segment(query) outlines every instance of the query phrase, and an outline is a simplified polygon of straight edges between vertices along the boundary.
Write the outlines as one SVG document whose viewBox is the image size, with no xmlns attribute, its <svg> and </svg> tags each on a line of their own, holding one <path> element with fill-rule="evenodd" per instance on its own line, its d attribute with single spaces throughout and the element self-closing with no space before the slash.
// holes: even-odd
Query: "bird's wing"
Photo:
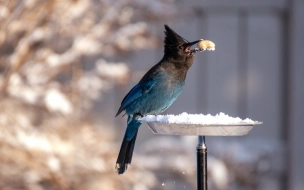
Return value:
<svg viewBox="0 0 304 190">
<path fill-rule="evenodd" d="M 156 82 L 154 81 L 156 80 L 151 80 L 145 83 L 139 84 L 138 84 L 132 88 L 128 94 L 126 95 L 122 101 L 121 106 L 118 111 L 116 115 L 116 116 L 120 114 L 127 106 L 135 100 L 146 94 L 152 89 Z"/>
</svg>

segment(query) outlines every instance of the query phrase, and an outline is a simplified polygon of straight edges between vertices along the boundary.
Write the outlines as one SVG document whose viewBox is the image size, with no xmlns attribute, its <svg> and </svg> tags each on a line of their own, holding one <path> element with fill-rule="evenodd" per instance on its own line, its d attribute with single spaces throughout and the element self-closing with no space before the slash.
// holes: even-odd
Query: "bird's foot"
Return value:
<svg viewBox="0 0 304 190">
<path fill-rule="evenodd" d="M 138 119 L 142 117 L 143 117 L 145 116 L 140 113 L 137 113 L 133 115 L 133 119 Z"/>
</svg>

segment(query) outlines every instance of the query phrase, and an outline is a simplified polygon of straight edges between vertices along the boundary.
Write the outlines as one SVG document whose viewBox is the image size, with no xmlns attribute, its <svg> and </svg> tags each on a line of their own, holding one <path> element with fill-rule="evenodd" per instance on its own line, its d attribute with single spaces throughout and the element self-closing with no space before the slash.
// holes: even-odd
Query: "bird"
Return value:
<svg viewBox="0 0 304 190">
<path fill-rule="evenodd" d="M 167 25 L 164 25 L 165 30 L 164 47 L 164 57 L 146 73 L 137 84 L 129 92 L 123 99 L 116 115 L 116 118 L 123 110 L 128 116 L 126 130 L 123 139 L 115 167 L 117 174 L 123 174 L 131 163 L 136 139 L 139 127 L 141 126 L 140 118 L 149 115 L 156 115 L 165 111 L 177 98 L 180 95 L 185 84 L 186 75 L 194 60 L 195 54 L 198 50 L 197 48 L 191 50 L 191 47 L 201 41 L 200 40 L 189 42 L 179 35 Z"/>
</svg>

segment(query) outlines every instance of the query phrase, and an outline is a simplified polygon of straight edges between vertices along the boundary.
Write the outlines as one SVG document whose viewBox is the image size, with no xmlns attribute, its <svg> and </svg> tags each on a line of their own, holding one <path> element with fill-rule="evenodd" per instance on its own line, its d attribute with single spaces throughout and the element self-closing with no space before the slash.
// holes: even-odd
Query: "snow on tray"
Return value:
<svg viewBox="0 0 304 190">
<path fill-rule="evenodd" d="M 221 124 L 259 124 L 262 122 L 254 121 L 248 118 L 243 120 L 238 117 L 231 117 L 228 115 L 224 113 L 220 112 L 220 113 L 213 116 L 209 114 L 206 115 L 202 114 L 189 114 L 185 112 L 181 113 L 183 114 L 175 115 L 155 115 L 157 116 L 152 115 L 148 115 L 142 118 L 141 117 L 141 121 L 146 122 L 152 122 L 169 123 L 190 124 L 206 124 L 204 125 Z"/>
</svg>

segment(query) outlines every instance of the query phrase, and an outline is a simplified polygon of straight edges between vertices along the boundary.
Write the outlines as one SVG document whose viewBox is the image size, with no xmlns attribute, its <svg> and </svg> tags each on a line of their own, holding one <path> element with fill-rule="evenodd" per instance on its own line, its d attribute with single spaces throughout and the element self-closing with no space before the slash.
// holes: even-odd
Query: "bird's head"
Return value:
<svg viewBox="0 0 304 190">
<path fill-rule="evenodd" d="M 194 51 L 190 49 L 192 45 L 194 45 L 199 42 L 200 42 L 200 40 L 192 42 L 189 42 L 183 38 L 174 31 L 167 25 L 165 25 L 165 34 L 164 47 L 164 51 L 165 55 L 174 57 L 178 58 L 183 57 L 194 56 L 194 55 L 196 51 Z"/>
</svg>

